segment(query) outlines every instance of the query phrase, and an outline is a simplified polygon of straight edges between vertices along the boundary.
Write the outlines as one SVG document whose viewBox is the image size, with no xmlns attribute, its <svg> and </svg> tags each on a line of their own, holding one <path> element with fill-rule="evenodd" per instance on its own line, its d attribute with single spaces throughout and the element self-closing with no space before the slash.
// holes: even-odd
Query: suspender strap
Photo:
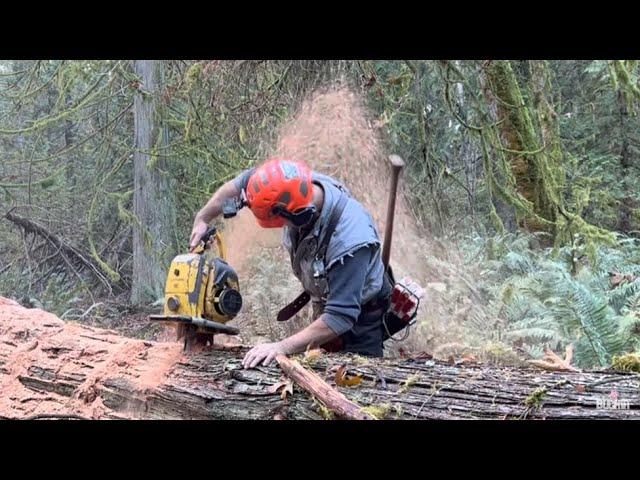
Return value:
<svg viewBox="0 0 640 480">
<path fill-rule="evenodd" d="M 331 238 L 337 226 L 347 202 L 347 196 L 343 194 L 340 197 L 330 216 L 328 224 L 322 241 L 318 247 L 315 257 L 316 261 L 320 260 L 324 263 L 324 258 Z M 279 311 L 277 318 L 278 321 L 285 321 L 290 319 L 304 307 L 310 301 L 310 294 L 306 291 L 301 294 L 292 302 Z"/>
<path fill-rule="evenodd" d="M 340 197 L 330 217 L 325 234 L 321 243 L 318 247 L 315 258 L 324 260 L 327 249 L 331 238 L 337 226 L 347 202 L 347 197 L 343 193 Z"/>
</svg>

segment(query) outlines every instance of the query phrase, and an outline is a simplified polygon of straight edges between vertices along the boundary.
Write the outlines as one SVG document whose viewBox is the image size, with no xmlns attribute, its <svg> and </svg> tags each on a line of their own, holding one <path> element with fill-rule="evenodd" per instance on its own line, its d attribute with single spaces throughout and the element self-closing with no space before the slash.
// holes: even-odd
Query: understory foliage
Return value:
<svg viewBox="0 0 640 480">
<path fill-rule="evenodd" d="M 531 249 L 531 237 L 507 235 L 489 239 L 477 237 L 467 243 L 465 251 L 468 255 L 468 262 L 476 273 L 476 287 L 482 294 L 485 301 L 472 309 L 465 326 L 473 336 L 487 342 L 497 342 L 527 358 L 540 358 L 546 346 L 559 353 L 570 343 L 574 346 L 574 363 L 581 368 L 610 366 L 614 355 L 638 350 L 640 346 L 640 257 L 637 239 L 620 239 L 615 246 L 600 246 L 596 253 L 597 261 L 593 264 L 578 245 L 562 247 L 556 254 L 550 249 Z"/>
</svg>

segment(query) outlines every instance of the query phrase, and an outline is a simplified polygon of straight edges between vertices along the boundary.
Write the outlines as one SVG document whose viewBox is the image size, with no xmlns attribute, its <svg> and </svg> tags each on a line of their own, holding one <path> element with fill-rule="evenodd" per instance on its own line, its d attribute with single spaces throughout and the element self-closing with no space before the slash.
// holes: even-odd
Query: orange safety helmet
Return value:
<svg viewBox="0 0 640 480">
<path fill-rule="evenodd" d="M 315 208 L 312 204 L 313 191 L 312 186 L 312 173 L 306 162 L 273 158 L 258 167 L 249 179 L 246 192 L 248 205 L 255 216 L 260 226 L 264 228 L 276 228 L 285 226 L 286 218 L 296 225 L 301 226 L 309 222 L 315 212 Z"/>
</svg>

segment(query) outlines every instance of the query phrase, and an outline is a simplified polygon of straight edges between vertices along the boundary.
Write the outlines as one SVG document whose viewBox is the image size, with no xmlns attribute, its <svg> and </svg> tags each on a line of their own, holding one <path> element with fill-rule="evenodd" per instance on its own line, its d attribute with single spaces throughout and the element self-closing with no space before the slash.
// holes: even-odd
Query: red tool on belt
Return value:
<svg viewBox="0 0 640 480">
<path fill-rule="evenodd" d="M 389 311 L 405 322 L 409 322 L 415 318 L 420 300 L 423 295 L 423 289 L 409 277 L 405 277 L 394 285 L 390 300 L 390 309 Z"/>
</svg>

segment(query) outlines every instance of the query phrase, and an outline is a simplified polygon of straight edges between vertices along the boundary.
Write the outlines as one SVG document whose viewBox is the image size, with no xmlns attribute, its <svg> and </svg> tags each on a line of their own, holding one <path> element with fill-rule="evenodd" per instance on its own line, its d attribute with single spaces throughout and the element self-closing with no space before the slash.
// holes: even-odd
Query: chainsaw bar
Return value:
<svg viewBox="0 0 640 480">
<path fill-rule="evenodd" d="M 165 315 L 150 315 L 148 320 L 154 321 L 178 324 L 192 325 L 193 326 L 199 327 L 205 331 L 204 333 L 223 333 L 231 335 L 235 335 L 239 334 L 239 329 L 225 324 L 201 318 L 181 315 L 173 315 L 169 316 Z"/>
</svg>

